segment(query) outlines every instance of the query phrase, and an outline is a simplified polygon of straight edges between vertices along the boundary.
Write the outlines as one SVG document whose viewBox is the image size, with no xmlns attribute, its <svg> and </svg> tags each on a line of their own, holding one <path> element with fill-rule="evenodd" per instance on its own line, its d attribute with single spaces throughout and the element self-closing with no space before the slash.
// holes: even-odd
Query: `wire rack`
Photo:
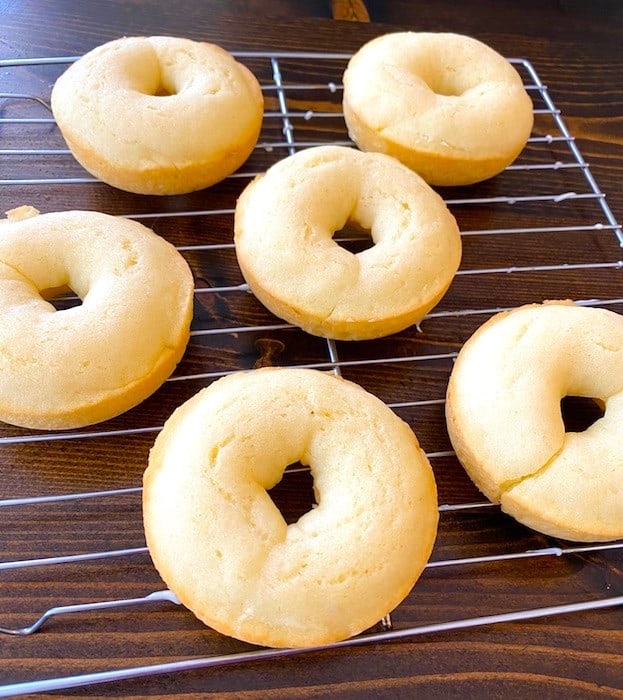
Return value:
<svg viewBox="0 0 623 700">
<path fill-rule="evenodd" d="M 572 298 L 580 304 L 623 310 L 623 300 L 611 292 L 621 284 L 623 233 L 547 89 L 528 60 L 513 59 L 535 104 L 535 128 L 522 156 L 495 179 L 469 188 L 440 190 L 462 229 L 464 252 L 463 263 L 447 296 L 418 326 L 390 338 L 358 343 L 338 343 L 311 337 L 271 316 L 250 294 L 235 263 L 231 227 L 236 197 L 250 179 L 287 154 L 322 143 L 351 145 L 341 114 L 341 78 L 348 54 L 236 52 L 259 78 L 267 102 L 263 131 L 255 151 L 243 168 L 209 191 L 158 200 L 159 212 L 153 212 L 153 200 L 111 190 L 84 172 L 66 148 L 48 108 L 50 85 L 75 57 L 39 58 L 0 61 L 6 91 L 0 94 L 0 197 L 4 209 L 30 202 L 41 209 L 90 208 L 140 220 L 173 242 L 187 259 L 196 278 L 195 314 L 188 351 L 175 373 L 153 397 L 123 416 L 84 430 L 45 433 L 4 426 L 0 427 L 0 459 L 6 478 L 0 478 L 1 549 L 0 584 L 12 592 L 13 609 L 2 611 L 2 631 L 19 636 L 33 633 L 54 617 L 60 655 L 66 643 L 63 622 L 75 615 L 83 625 L 111 625 L 111 618 L 99 618 L 104 610 L 139 608 L 142 621 L 151 615 L 157 625 L 169 615 L 193 616 L 177 608 L 174 595 L 163 589 L 147 557 L 141 530 L 140 479 L 150 444 L 174 407 L 216 378 L 243 369 L 272 364 L 332 370 L 372 390 L 415 428 L 434 468 L 442 501 L 439 537 L 429 565 L 408 600 L 375 630 L 328 647 L 356 646 L 426 634 L 619 606 L 623 598 L 574 583 L 573 555 L 591 555 L 595 567 L 620 558 L 623 542 L 578 546 L 545 538 L 512 522 L 479 495 L 460 469 L 442 426 L 445 384 L 459 345 L 492 314 L 509 307 L 546 298 Z M 186 658 L 145 663 L 46 678 L 5 678 L 1 675 L 0 697 L 56 690 L 309 652 L 224 646 L 213 632 Z M 452 587 L 454 570 L 481 576 L 516 573 L 529 577 L 528 563 L 538 558 L 571 583 L 564 591 L 544 591 L 535 604 L 509 608 L 507 599 L 480 610 L 473 600 L 413 613 L 415 601 L 427 603 L 426 578 L 440 572 Z M 26 558 L 28 533 L 17 535 L 26 521 L 37 531 L 66 529 L 68 521 L 81 523 L 81 533 L 63 540 L 66 550 Z M 117 599 L 89 601 L 84 576 L 103 577 L 121 593 Z M 19 592 L 31 579 L 49 582 L 50 598 L 25 602 Z M 284 513 L 305 489 L 300 469 L 289 469 Z M 114 503 L 114 532 L 102 540 L 98 503 Z M 355 251 L 364 244 L 347 229 L 336 236 L 339 244 Z M 42 465 L 35 478 L 21 472 L 21 459 Z M 58 309 L 80 302 L 70 297 L 56 301 Z M 517 594 L 518 603 L 536 599 Z M 151 655 L 160 659 L 167 653 L 161 649 Z M 90 479 L 94 469 L 106 475 Z M 595 256 L 587 263 L 586 250 Z"/>
</svg>

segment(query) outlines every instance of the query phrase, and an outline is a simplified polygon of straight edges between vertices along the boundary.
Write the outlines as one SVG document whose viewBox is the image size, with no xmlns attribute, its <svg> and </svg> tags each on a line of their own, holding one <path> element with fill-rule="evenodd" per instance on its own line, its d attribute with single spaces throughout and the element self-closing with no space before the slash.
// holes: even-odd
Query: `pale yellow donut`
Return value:
<svg viewBox="0 0 623 700">
<path fill-rule="evenodd" d="M 94 212 L 76 211 L 37 215 L 37 211 L 23 206 L 0 223 L 0 420 L 25 427 L 46 429 L 73 428 L 105 420 L 133 407 L 153 392 L 170 374 L 183 354 L 188 340 L 193 298 L 193 279 L 189 267 L 174 247 L 139 223 Z M 69 286 L 82 300 L 82 304 L 59 312 L 42 295 Z"/>
<path fill-rule="evenodd" d="M 343 105 L 345 118 L 351 137 L 362 150 L 383 152 L 396 157 L 433 185 L 465 185 L 491 177 L 500 172 L 518 156 L 530 135 L 533 123 L 532 103 L 517 72 L 510 63 L 488 46 L 470 37 L 447 33 L 404 33 L 386 34 L 365 44 L 351 59 L 344 75 Z"/>
<path fill-rule="evenodd" d="M 422 572 L 434 543 L 438 518 L 435 483 L 430 465 L 410 428 L 382 402 L 353 383 L 314 370 L 268 368 L 232 375 L 213 383 L 175 411 L 156 440 L 144 478 L 143 508 L 147 541 L 153 561 L 168 586 L 197 617 L 220 632 L 256 644 L 277 647 L 310 646 L 340 640 L 369 628 L 404 599 Z M 311 467 L 317 506 L 288 526 L 267 492 L 281 480 L 285 467 L 298 461 Z"/>
<path fill-rule="evenodd" d="M 134 37 L 115 40 L 94 49 L 82 57 L 59 78 L 52 91 L 52 110 L 68 146 L 85 169 L 105 182 L 121 189 L 143 194 L 180 194 L 210 186 L 236 170 L 247 158 L 256 144 L 262 120 L 263 98 L 259 84 L 250 71 L 219 46 L 173 37 Z"/>
<path fill-rule="evenodd" d="M 325 146 L 302 151 L 279 162 L 247 186 L 237 204 L 235 218 L 235 247 L 241 270 L 252 291 L 273 313 L 315 335 L 347 340 L 373 338 L 397 332 L 420 320 L 441 298 L 449 286 L 459 265 L 461 253 L 460 235 L 455 220 L 440 197 L 413 172 L 389 156 L 333 146 Z M 341 247 L 331 237 L 350 220 L 371 231 L 374 246 L 355 255 Z"/>
<path fill-rule="evenodd" d="M 547 534 L 578 541 L 610 540 L 623 537 L 623 317 L 608 310 L 576 306 L 570 302 L 549 302 L 543 305 L 531 305 L 494 316 L 469 339 L 459 354 L 449 382 L 446 409 L 448 430 L 458 457 L 481 491 L 522 523 Z M 565 433 L 560 404 L 562 398 L 569 395 L 597 398 L 605 404 L 605 415 L 582 433 Z"/>
</svg>

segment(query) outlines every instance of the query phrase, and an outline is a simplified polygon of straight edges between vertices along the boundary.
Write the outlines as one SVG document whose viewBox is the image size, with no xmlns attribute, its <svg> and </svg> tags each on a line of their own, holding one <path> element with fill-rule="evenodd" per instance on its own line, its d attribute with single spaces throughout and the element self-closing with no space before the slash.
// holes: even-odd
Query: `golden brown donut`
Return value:
<svg viewBox="0 0 623 700">
<path fill-rule="evenodd" d="M 481 491 L 519 521 L 541 532 L 570 540 L 597 541 L 623 538 L 623 317 L 608 310 L 578 306 L 570 302 L 558 301 L 525 306 L 494 316 L 469 339 L 460 352 L 450 378 L 446 407 L 448 430 L 458 458 Z M 563 396 L 595 397 L 605 405 L 605 415 L 582 433 L 565 432 L 560 405 Z"/>
<path fill-rule="evenodd" d="M 417 172 L 428 182 L 435 185 L 465 185 L 491 177 L 500 172 L 518 156 L 530 135 L 533 123 L 532 103 L 516 70 L 497 52 L 475 39 L 451 33 L 401 32 L 381 36 L 367 43 L 352 57 L 344 74 L 343 106 L 345 118 L 351 137 L 362 150 L 386 153 L 395 157 Z"/>
<path fill-rule="evenodd" d="M 256 144 L 262 122 L 263 98 L 259 84 L 251 72 L 217 45 L 170 37 L 132 37 L 115 40 L 98 47 L 83 56 L 58 79 L 52 91 L 52 110 L 69 148 L 84 168 L 108 184 L 131 192 L 162 195 L 186 193 L 212 185 L 236 170 L 248 157 Z"/>
<path fill-rule="evenodd" d="M 235 247 L 241 270 L 252 291 L 265 306 L 278 316 L 315 335 L 346 340 L 374 338 L 397 332 L 419 321 L 441 298 L 449 286 L 459 265 L 461 254 L 460 235 L 455 220 L 440 197 L 418 176 L 394 159 L 384 155 L 333 146 L 323 146 L 302 151 L 279 162 L 247 186 L 237 203 L 235 217 Z M 371 231 L 374 246 L 355 255 L 339 245 L 331 237 L 350 220 Z"/>
<path fill-rule="evenodd" d="M 151 394 L 170 375 L 186 348 L 193 303 L 193 279 L 189 267 L 174 247 L 137 222 L 93 212 L 77 211 L 42 214 L 30 207 L 20 207 L 0 222 L 0 421 L 31 428 L 52 429 L 74 428 L 105 420 L 131 408 Z M 43 297 L 67 286 L 81 298 L 83 304 L 59 312 Z"/>
<path fill-rule="evenodd" d="M 146 536 L 152 559 L 167 585 L 198 618 L 222 633 L 253 643 L 276 647 L 310 646 L 339 640 L 366 630 L 402 601 L 417 580 L 432 550 L 438 519 L 435 482 L 430 466 L 411 429 L 378 399 L 351 382 L 315 370 L 266 368 L 221 378 L 177 409 L 166 423 L 151 452 L 144 480 L 143 507 Z M 317 505 L 288 526 L 267 492 L 281 480 L 285 467 L 298 461 L 311 467 Z"/>
</svg>

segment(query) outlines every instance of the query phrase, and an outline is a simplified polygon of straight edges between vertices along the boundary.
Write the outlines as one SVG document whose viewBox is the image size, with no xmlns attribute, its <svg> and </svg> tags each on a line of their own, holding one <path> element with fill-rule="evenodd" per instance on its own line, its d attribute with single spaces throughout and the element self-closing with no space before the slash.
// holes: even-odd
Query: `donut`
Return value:
<svg viewBox="0 0 623 700">
<path fill-rule="evenodd" d="M 114 40 L 90 51 L 67 69 L 56 82 L 52 91 L 51 104 L 54 117 L 73 155 L 86 170 L 112 186 L 135 193 L 161 195 L 185 193 L 211 186 L 233 172 L 247 159 L 257 142 L 263 114 L 263 98 L 259 84 L 251 72 L 217 45 L 170 37 L 132 37 Z"/>
<path fill-rule="evenodd" d="M 14 425 L 42 429 L 75 428 L 105 420 L 131 408 L 155 391 L 174 369 L 187 345 L 193 302 L 193 277 L 185 261 L 174 247 L 137 222 L 93 212 L 71 211 L 43 214 L 30 207 L 20 207 L 0 222 L 0 420 Z M 83 301 L 80 305 L 58 311 L 46 299 L 69 287 Z"/>
<path fill-rule="evenodd" d="M 461 255 L 460 234 L 455 220 L 440 197 L 422 179 L 390 156 L 334 146 L 321 146 L 302 151 L 277 163 L 247 186 L 237 202 L 235 214 L 235 249 L 242 274 L 257 298 L 276 315 L 314 335 L 345 340 L 369 339 L 395 333 L 419 321 L 444 295 L 458 267 Z M 352 221 L 371 231 L 373 246 L 355 255 L 333 241 L 333 234 Z"/>
<path fill-rule="evenodd" d="M 492 502 L 501 504 L 501 509 L 531 528 L 553 536 L 576 541 L 604 541 L 623 538 L 623 316 L 604 309 L 582 307 L 563 300 L 525 306 L 493 316 L 462 347 L 452 371 L 447 392 L 446 412 L 448 431 L 457 456 L 476 485 Z M 565 432 L 560 403 L 564 396 L 592 397 L 605 405 L 605 415 L 583 432 Z"/>
<path fill-rule="evenodd" d="M 202 390 L 174 412 L 155 441 L 144 478 L 143 515 L 147 542 L 154 564 L 171 590 L 203 622 L 222 633 L 255 644 L 273 647 L 307 647 L 344 639 L 367 629 L 402 601 L 420 576 L 435 541 L 438 517 L 435 481 L 430 466 L 411 429 L 377 398 L 355 384 L 330 374 L 308 369 L 270 367 L 230 375 Z M 288 526 L 267 491 L 280 481 L 287 466 L 299 462 L 310 466 L 317 505 Z"/>
<path fill-rule="evenodd" d="M 365 44 L 350 60 L 343 77 L 343 106 L 345 120 L 351 137 L 362 150 L 388 153 L 419 173 L 429 183 L 435 185 L 466 185 L 489 178 L 499 173 L 515 159 L 525 146 L 533 125 L 533 106 L 519 75 L 509 62 L 488 46 L 473 38 L 449 33 L 401 32 L 381 36 Z"/>
</svg>

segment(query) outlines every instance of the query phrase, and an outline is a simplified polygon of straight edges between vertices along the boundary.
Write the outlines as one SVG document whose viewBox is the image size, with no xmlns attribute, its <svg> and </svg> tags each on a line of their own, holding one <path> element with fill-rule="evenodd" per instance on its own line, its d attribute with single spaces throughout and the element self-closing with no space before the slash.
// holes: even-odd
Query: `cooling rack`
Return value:
<svg viewBox="0 0 623 700">
<path fill-rule="evenodd" d="M 53 665 L 43 678 L 28 666 L 13 665 L 11 678 L 0 670 L 0 697 L 72 688 L 99 683 L 310 653 L 306 650 L 257 649 L 225 639 L 197 624 L 160 582 L 147 557 L 140 520 L 140 479 L 150 445 L 174 407 L 216 378 L 235 371 L 271 364 L 333 370 L 376 394 L 413 426 L 434 468 L 442 504 L 438 541 L 427 569 L 408 599 L 373 631 L 321 649 L 363 645 L 475 627 L 621 606 L 623 596 L 608 593 L 622 582 L 590 587 L 576 557 L 588 558 L 596 569 L 620 560 L 623 542 L 579 546 L 546 538 L 516 524 L 480 496 L 460 468 L 445 434 L 443 416 L 445 384 L 458 348 L 480 324 L 496 311 L 547 298 L 571 298 L 580 304 L 623 310 L 623 300 L 611 291 L 621 288 L 623 233 L 552 98 L 529 60 L 511 58 L 535 103 L 535 129 L 521 157 L 496 178 L 472 187 L 439 190 L 461 226 L 464 251 L 463 263 L 447 296 L 419 325 L 389 338 L 358 343 L 342 343 L 313 338 L 271 316 L 250 294 L 237 267 L 231 238 L 235 199 L 249 180 L 284 156 L 321 143 L 351 145 L 341 114 L 341 76 L 349 56 L 341 53 L 287 52 L 234 52 L 258 76 L 267 102 L 261 140 L 244 168 L 208 191 L 156 201 L 112 190 L 84 172 L 66 149 L 49 110 L 49 89 L 54 80 L 75 57 L 39 58 L 0 61 L 3 81 L 11 89 L 0 93 L 0 198 L 4 210 L 28 202 L 45 212 L 63 208 L 96 209 L 139 220 L 173 242 L 190 263 L 196 279 L 195 312 L 188 351 L 174 374 L 155 395 L 125 415 L 91 428 L 57 434 L 0 426 L 0 512 L 2 631 L 13 634 L 7 658 L 22 656 L 19 645 L 36 639 L 43 624 L 57 642 L 57 659 L 77 653 L 71 637 L 77 628 L 113 633 L 128 616 L 153 633 L 167 632 L 167 646 L 125 649 L 116 668 L 103 668 L 97 659 L 97 641 L 88 642 L 79 661 L 60 676 Z M 309 507 L 309 473 L 295 467 L 271 494 L 290 523 Z M 460 599 L 442 603 L 433 593 L 441 587 L 451 591 L 466 572 L 474 580 L 517 578 L 514 603 L 502 594 L 482 600 L 479 591 L 462 585 Z M 356 232 L 346 229 L 335 235 L 339 244 L 355 252 L 368 244 Z M 558 581 L 556 586 L 530 587 L 538 559 L 538 576 Z M 29 583 L 45 581 L 49 595 L 28 597 Z M 101 580 L 119 596 L 103 599 L 94 580 Z M 80 302 L 71 297 L 54 300 L 59 310 Z M 50 540 L 63 551 L 44 550 Z"/>
</svg>

